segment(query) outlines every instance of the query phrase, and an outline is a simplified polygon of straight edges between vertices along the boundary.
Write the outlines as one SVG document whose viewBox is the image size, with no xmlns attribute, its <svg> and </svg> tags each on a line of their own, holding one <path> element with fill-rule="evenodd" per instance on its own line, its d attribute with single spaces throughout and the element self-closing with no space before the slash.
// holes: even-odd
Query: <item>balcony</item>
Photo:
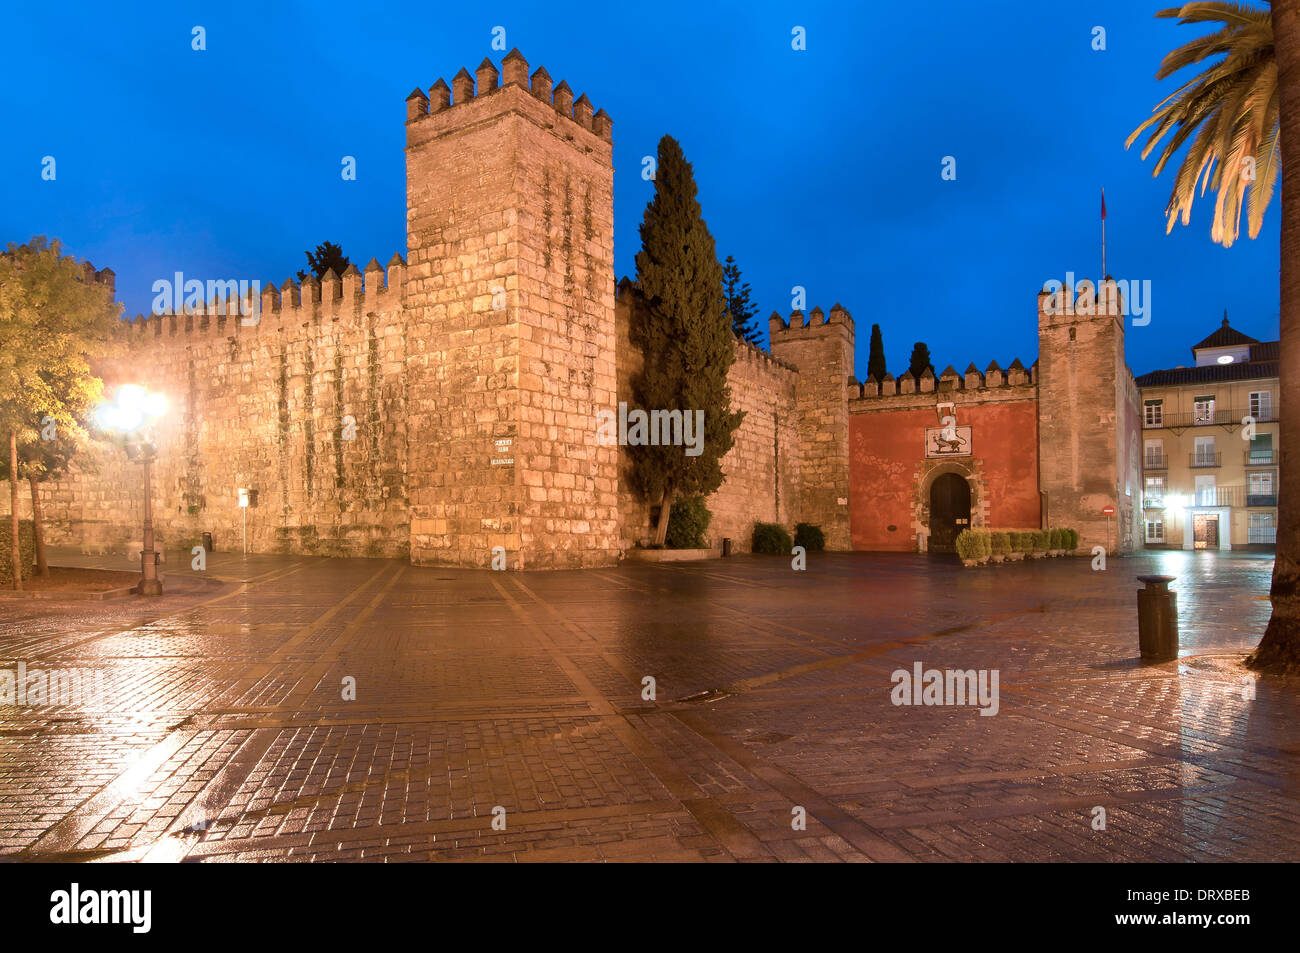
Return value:
<svg viewBox="0 0 1300 953">
<path fill-rule="evenodd" d="M 1244 487 L 1240 486 L 1201 487 L 1186 498 L 1186 506 L 1191 507 L 1232 507 L 1241 506 L 1244 498 Z"/>
<path fill-rule="evenodd" d="M 1147 453 L 1144 458 L 1143 466 L 1145 470 L 1167 470 L 1169 465 L 1168 462 L 1168 456 L 1162 453 L 1160 454 Z"/>
<path fill-rule="evenodd" d="M 1246 466 L 1273 466 L 1279 464 L 1279 455 L 1278 451 L 1274 450 L 1263 451 L 1259 450 L 1247 450 L 1243 452 L 1243 461 Z"/>
<path fill-rule="evenodd" d="M 1246 499 L 1246 506 L 1251 507 L 1276 507 L 1278 498 L 1274 492 L 1269 494 L 1247 494 Z"/>
<path fill-rule="evenodd" d="M 1263 544 L 1276 545 L 1276 527 L 1269 528 L 1250 528 L 1248 531 L 1248 544 Z"/>
<path fill-rule="evenodd" d="M 1163 494 L 1148 494 L 1143 496 L 1143 509 L 1165 509 L 1165 500 Z"/>
<path fill-rule="evenodd" d="M 1222 466 L 1222 452 L 1211 453 L 1207 452 L 1194 452 L 1189 455 L 1189 467 L 1194 468 L 1216 468 Z"/>
<path fill-rule="evenodd" d="M 1243 418 L 1249 415 L 1248 409 L 1225 410 L 1217 408 L 1213 411 L 1199 412 L 1164 413 L 1158 422 L 1149 422 L 1144 418 L 1143 429 L 1162 429 L 1181 430 L 1204 426 L 1222 426 L 1228 428 L 1240 427 Z M 1256 418 L 1256 423 L 1276 420 L 1275 416 L 1271 412 L 1267 418 Z"/>
</svg>

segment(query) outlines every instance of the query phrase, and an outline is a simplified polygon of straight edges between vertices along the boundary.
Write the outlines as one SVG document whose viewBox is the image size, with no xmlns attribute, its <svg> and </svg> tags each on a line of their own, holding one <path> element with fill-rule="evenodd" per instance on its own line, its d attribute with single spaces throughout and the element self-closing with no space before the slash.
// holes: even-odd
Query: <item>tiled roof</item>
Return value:
<svg viewBox="0 0 1300 953">
<path fill-rule="evenodd" d="M 1230 327 L 1226 313 L 1220 328 L 1199 343 L 1193 346 L 1193 352 L 1202 348 L 1217 348 L 1259 344 L 1258 340 L 1248 336 Z"/>
<path fill-rule="evenodd" d="M 1221 365 L 1217 364 L 1205 366 L 1152 371 L 1136 378 L 1138 388 L 1270 378 L 1278 378 L 1280 361 L 1254 361 Z"/>
<path fill-rule="evenodd" d="M 1280 361 L 1280 341 L 1271 341 L 1257 344 L 1251 346 L 1249 359 L 1253 362 L 1258 361 Z"/>
</svg>

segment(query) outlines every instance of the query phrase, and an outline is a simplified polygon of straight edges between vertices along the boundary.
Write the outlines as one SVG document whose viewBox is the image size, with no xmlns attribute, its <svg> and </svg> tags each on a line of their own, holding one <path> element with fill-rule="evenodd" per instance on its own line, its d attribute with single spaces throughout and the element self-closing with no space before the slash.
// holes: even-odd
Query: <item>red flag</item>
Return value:
<svg viewBox="0 0 1300 953">
<path fill-rule="evenodd" d="M 1105 221 L 1106 215 L 1106 207 L 1104 193 L 1104 186 L 1101 191 L 1101 219 Z"/>
</svg>

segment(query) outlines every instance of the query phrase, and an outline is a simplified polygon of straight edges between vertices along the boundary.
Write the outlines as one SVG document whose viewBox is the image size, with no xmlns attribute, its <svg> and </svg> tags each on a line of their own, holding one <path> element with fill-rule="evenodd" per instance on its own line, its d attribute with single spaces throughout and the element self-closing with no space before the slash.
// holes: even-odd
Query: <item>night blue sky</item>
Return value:
<svg viewBox="0 0 1300 953">
<path fill-rule="evenodd" d="M 694 166 L 704 212 L 720 253 L 737 257 L 762 311 L 790 313 L 792 285 L 807 288 L 809 308 L 841 302 L 857 321 L 859 378 L 865 375 L 869 326 L 881 323 L 890 371 L 904 370 L 913 341 L 927 340 L 937 369 L 1036 357 L 1036 292 L 1048 278 L 1099 271 L 1099 189 L 1107 188 L 1108 270 L 1116 277 L 1152 281 L 1152 322 L 1128 329 L 1128 356 L 1135 373 L 1191 362 L 1189 346 L 1216 328 L 1226 307 L 1237 328 L 1263 340 L 1278 336 L 1278 196 L 1259 237 L 1225 250 L 1209 241 L 1208 202 L 1166 237 L 1164 219 L 1170 170 L 1158 181 L 1123 139 L 1176 84 L 1153 81 L 1162 54 L 1198 31 L 1152 17 L 1168 0 L 896 4 L 674 3 L 649 4 L 171 3 L 149 12 L 141 3 L 12 4 L 0 36 L 6 140 L 0 155 L 0 242 L 57 236 L 73 254 L 112 268 L 128 315 L 150 310 L 152 281 L 173 275 L 282 281 L 306 265 L 302 250 L 332 239 L 360 266 L 405 252 L 404 97 L 490 55 L 493 26 L 505 26 L 507 42 L 614 118 L 616 278 L 633 272 L 641 213 L 653 186 L 641 178 L 641 162 L 665 132 L 677 137 Z M 339 176 L 344 154 L 357 157 L 357 181 Z M 941 180 L 941 158 L 957 158 L 957 181 Z M 190 50 L 194 25 L 206 27 L 207 51 Z M 42 157 L 56 158 L 57 180 L 41 180 Z M 791 29 L 807 30 L 807 51 L 791 50 Z M 1090 49 L 1096 25 L 1107 30 L 1107 51 Z"/>
</svg>

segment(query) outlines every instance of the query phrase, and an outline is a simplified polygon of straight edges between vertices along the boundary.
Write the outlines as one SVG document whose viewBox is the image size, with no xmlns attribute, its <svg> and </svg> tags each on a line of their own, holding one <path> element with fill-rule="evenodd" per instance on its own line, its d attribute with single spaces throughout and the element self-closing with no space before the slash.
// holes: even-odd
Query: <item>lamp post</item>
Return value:
<svg viewBox="0 0 1300 953">
<path fill-rule="evenodd" d="M 162 586 L 157 573 L 158 555 L 155 549 L 151 499 L 151 465 L 157 458 L 157 448 L 152 436 L 152 425 L 165 411 L 165 398 L 160 394 L 147 392 L 145 388 L 137 385 L 125 385 L 118 390 L 115 402 L 101 405 L 96 414 L 96 420 L 101 428 L 115 435 L 125 448 L 128 459 L 141 461 L 144 469 L 144 496 L 141 565 L 142 577 L 135 589 L 140 595 L 157 596 L 162 595 Z"/>
</svg>

